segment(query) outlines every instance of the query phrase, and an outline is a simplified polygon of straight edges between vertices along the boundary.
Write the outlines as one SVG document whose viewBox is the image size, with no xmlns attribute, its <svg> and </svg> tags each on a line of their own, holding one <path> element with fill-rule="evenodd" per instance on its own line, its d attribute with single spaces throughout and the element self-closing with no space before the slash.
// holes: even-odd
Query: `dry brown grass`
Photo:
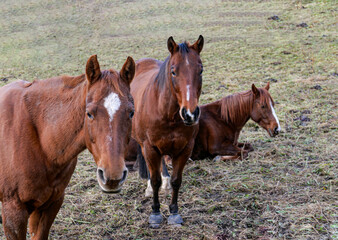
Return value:
<svg viewBox="0 0 338 240">
<path fill-rule="evenodd" d="M 178 207 L 186 223 L 180 228 L 173 228 L 164 223 L 158 230 L 148 228 L 147 220 L 151 207 L 151 200 L 144 197 L 145 184 L 136 173 L 131 173 L 122 192 L 115 195 L 102 194 L 96 182 L 95 164 L 88 151 L 80 155 L 78 165 L 70 183 L 64 203 L 52 227 L 50 238 L 55 239 L 316 239 L 338 239 L 337 122 L 337 37 L 336 32 L 337 6 L 335 1 L 323 0 L 262 0 L 186 1 L 182 2 L 158 1 L 102 1 L 2 0 L 0 4 L 0 85 L 22 78 L 29 80 L 65 74 L 75 75 L 83 73 L 86 60 L 92 54 L 97 54 L 102 67 L 120 69 L 128 54 L 137 59 L 144 57 L 163 59 L 167 56 L 166 41 L 171 34 L 178 41 L 189 40 L 194 42 L 201 33 L 206 41 L 202 54 L 204 69 L 202 103 L 216 100 L 228 94 L 249 89 L 252 83 L 263 87 L 271 77 L 278 82 L 271 82 L 271 93 L 276 103 L 276 111 L 282 125 L 282 134 L 273 140 L 251 120 L 242 132 L 241 141 L 250 141 L 256 149 L 246 161 L 215 162 L 209 159 L 187 163 Z M 162 212 L 167 218 L 169 197 L 162 196 Z M 281 20 L 267 20 L 273 15 L 278 15 Z M 0 239 L 4 238 L 3 230 L 0 226 Z M 296 26 L 304 22 L 308 27 Z"/>
</svg>

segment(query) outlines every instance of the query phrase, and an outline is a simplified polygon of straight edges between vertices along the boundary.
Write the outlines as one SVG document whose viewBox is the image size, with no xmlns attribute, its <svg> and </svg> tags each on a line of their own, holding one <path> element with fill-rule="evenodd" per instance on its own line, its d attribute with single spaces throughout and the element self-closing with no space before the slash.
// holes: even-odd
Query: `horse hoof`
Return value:
<svg viewBox="0 0 338 240">
<path fill-rule="evenodd" d="M 160 225 L 162 222 L 163 218 L 161 214 L 162 213 L 152 213 L 149 217 L 149 221 L 150 227 L 155 228 L 156 228 L 156 224 L 157 225 Z M 158 228 L 160 226 L 157 227 Z"/>
<path fill-rule="evenodd" d="M 153 229 L 157 229 L 160 228 L 160 224 L 150 224 L 149 227 Z"/>
<path fill-rule="evenodd" d="M 170 215 L 168 219 L 168 223 L 169 225 L 180 226 L 183 222 L 183 221 L 182 217 L 178 214 L 174 214 Z"/>
</svg>

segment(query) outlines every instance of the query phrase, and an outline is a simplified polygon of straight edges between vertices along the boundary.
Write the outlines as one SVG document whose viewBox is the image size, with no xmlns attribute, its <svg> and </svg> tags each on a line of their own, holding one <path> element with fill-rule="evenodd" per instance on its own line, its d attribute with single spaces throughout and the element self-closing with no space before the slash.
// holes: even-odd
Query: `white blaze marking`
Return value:
<svg viewBox="0 0 338 240">
<path fill-rule="evenodd" d="M 104 103 L 104 107 L 106 108 L 110 118 L 110 121 L 112 121 L 114 115 L 119 108 L 121 104 L 121 102 L 117 94 L 113 92 L 112 92 L 105 98 Z"/>
<path fill-rule="evenodd" d="M 277 131 L 280 131 L 281 129 L 279 121 L 274 109 L 272 105 L 271 101 L 270 99 L 270 104 L 272 112 L 273 115 L 278 125 L 278 127 Z"/>
<path fill-rule="evenodd" d="M 187 56 L 186 59 L 186 63 L 189 67 L 189 62 Z"/>
<path fill-rule="evenodd" d="M 110 142 L 112 142 L 112 137 L 108 135 L 107 137 L 107 141 Z"/>
<path fill-rule="evenodd" d="M 189 101 L 190 99 L 190 85 L 187 85 L 187 93 L 186 100 Z"/>
<path fill-rule="evenodd" d="M 192 120 L 194 120 L 194 116 L 190 111 L 190 109 L 187 110 L 187 115 L 189 115 L 190 116 Z"/>
</svg>

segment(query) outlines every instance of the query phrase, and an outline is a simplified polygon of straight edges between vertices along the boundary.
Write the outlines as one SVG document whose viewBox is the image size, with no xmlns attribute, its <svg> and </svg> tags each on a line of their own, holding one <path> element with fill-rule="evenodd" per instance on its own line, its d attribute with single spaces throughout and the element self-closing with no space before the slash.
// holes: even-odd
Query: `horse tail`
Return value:
<svg viewBox="0 0 338 240">
<path fill-rule="evenodd" d="M 139 170 L 139 176 L 143 179 L 148 179 L 148 175 L 149 176 L 148 170 L 145 159 L 142 154 L 142 151 L 140 146 L 138 143 L 137 150 L 137 158 Z"/>
</svg>

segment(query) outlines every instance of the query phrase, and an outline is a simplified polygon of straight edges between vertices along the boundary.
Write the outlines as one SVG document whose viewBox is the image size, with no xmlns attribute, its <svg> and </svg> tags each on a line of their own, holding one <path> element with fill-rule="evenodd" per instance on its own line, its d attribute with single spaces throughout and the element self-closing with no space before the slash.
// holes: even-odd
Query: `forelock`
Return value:
<svg viewBox="0 0 338 240">
<path fill-rule="evenodd" d="M 189 49 L 188 43 L 186 42 L 182 42 L 184 43 L 180 43 L 179 46 L 179 51 L 182 55 L 186 55 L 184 54 L 189 53 L 190 50 Z"/>
<path fill-rule="evenodd" d="M 271 96 L 268 91 L 263 88 L 258 88 L 258 90 L 260 94 L 260 103 L 263 104 L 270 105 L 270 100 L 272 104 L 274 104 L 273 100 Z"/>
</svg>

